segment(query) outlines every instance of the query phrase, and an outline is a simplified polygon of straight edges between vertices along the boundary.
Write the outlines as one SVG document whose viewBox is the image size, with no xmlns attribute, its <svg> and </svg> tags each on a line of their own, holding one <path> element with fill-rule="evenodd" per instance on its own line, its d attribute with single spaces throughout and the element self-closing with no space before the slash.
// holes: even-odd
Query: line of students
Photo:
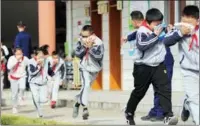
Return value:
<svg viewBox="0 0 200 126">
<path fill-rule="evenodd" d="M 183 106 L 181 117 L 182 121 L 187 121 L 191 114 L 194 124 L 199 125 L 199 20 L 199 9 L 197 6 L 189 5 L 184 8 L 182 15 L 181 22 L 186 23 L 195 27 L 194 30 L 182 24 L 180 27 L 172 27 L 172 25 L 169 25 L 168 29 L 165 36 L 163 37 L 160 36 L 162 32 L 165 32 L 163 27 L 159 27 L 162 23 L 163 19 L 163 15 L 158 9 L 152 8 L 147 11 L 145 20 L 142 22 L 142 16 L 141 12 L 137 11 L 134 12 L 130 15 L 133 17 L 133 24 L 139 29 L 127 37 L 123 38 L 123 41 L 129 41 L 135 39 L 136 41 L 136 47 L 134 59 L 134 68 L 133 72 L 134 80 L 134 86 L 135 88 L 132 92 L 126 107 L 125 114 L 128 124 L 135 125 L 134 117 L 137 106 L 145 94 L 148 89 L 150 84 L 153 84 L 154 92 L 154 108 L 149 112 L 148 116 L 142 117 L 142 120 L 152 120 L 152 118 L 158 116 L 158 113 L 161 113 L 161 121 L 164 116 L 164 123 L 170 125 L 176 125 L 178 122 L 178 118 L 174 115 L 172 111 L 171 94 L 171 71 L 165 68 L 170 64 L 170 69 L 173 64 L 173 58 L 168 57 L 170 53 L 169 47 L 178 43 L 180 53 L 181 57 L 180 63 L 182 72 L 184 77 L 184 88 L 186 96 Z M 170 59 L 171 61 L 167 63 L 167 59 Z M 156 109 L 160 111 L 155 112 Z M 137 21 L 134 21 L 135 17 Z"/>
<path fill-rule="evenodd" d="M 24 94 L 26 82 L 26 78 L 28 77 L 28 80 L 32 94 L 33 100 L 33 102 L 37 110 L 39 118 L 43 116 L 40 105 L 42 103 L 46 103 L 49 99 L 51 102 L 51 108 L 55 108 L 58 95 L 58 91 L 60 86 L 65 78 L 65 73 L 66 69 L 65 68 L 65 64 L 62 58 L 60 58 L 58 54 L 55 50 L 50 57 L 48 53 L 47 47 L 48 48 L 46 45 L 42 47 L 35 49 L 33 53 L 32 58 L 30 59 L 23 55 L 23 52 L 21 48 L 17 47 L 15 48 L 14 55 L 9 58 L 7 66 L 9 82 L 10 81 L 11 83 L 12 100 L 13 104 L 13 113 L 17 113 L 18 111 L 18 100 L 24 98 Z"/>
</svg>

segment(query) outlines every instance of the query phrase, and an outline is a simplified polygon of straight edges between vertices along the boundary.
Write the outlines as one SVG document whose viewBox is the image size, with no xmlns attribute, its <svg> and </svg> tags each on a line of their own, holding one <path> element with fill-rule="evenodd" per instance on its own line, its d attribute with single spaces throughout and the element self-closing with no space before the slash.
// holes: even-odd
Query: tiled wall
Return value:
<svg viewBox="0 0 200 126">
<path fill-rule="evenodd" d="M 105 55 L 103 63 L 103 89 L 105 90 L 109 90 L 109 33 L 108 14 L 103 14 L 105 15 L 102 15 L 103 39 L 102 37 L 105 47 Z M 122 65 L 122 89 L 124 90 L 128 90 L 133 89 L 133 78 L 132 76 L 133 62 L 131 58 L 128 54 L 129 44 L 125 44 L 123 48 L 124 52 L 125 52 L 124 55 L 121 55 Z M 73 1 L 73 34 L 74 38 L 77 37 L 77 36 L 80 31 L 79 31 L 82 26 L 78 27 L 77 24 L 78 21 L 82 21 L 82 23 L 86 22 L 83 20 L 87 20 L 90 18 L 84 16 L 84 5 L 89 4 L 89 1 Z M 174 56 L 175 62 L 174 68 L 173 85 L 173 90 L 176 91 L 183 91 L 182 84 L 182 77 L 180 71 L 179 63 L 178 50 L 177 45 L 171 48 L 171 50 Z M 128 26 L 129 12 L 128 5 L 128 1 L 124 1 L 124 8 L 122 11 L 122 36 L 125 35 L 130 32 Z M 164 1 L 151 1 L 150 3 L 150 7 L 154 7 L 160 9 L 164 14 Z M 152 89 L 153 88 L 149 89 L 152 90 Z"/>
</svg>

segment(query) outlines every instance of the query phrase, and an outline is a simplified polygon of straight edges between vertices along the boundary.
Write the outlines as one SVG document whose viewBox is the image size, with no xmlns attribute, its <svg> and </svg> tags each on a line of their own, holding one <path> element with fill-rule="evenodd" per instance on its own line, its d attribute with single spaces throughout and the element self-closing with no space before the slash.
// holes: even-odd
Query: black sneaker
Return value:
<svg viewBox="0 0 200 126">
<path fill-rule="evenodd" d="M 182 110 L 181 117 L 182 121 L 185 121 L 183 122 L 187 121 L 190 115 L 190 112 L 187 110 L 186 110 L 185 106 L 186 100 L 184 100 L 183 109 Z"/>
<path fill-rule="evenodd" d="M 83 120 L 87 120 L 89 116 L 89 112 L 87 108 L 84 108 L 83 111 L 83 116 L 82 114 Z"/>
<path fill-rule="evenodd" d="M 141 117 L 141 120 L 144 121 L 148 121 L 152 120 L 150 119 L 154 117 L 148 115 L 146 116 Z"/>
<path fill-rule="evenodd" d="M 178 122 L 178 118 L 175 116 L 171 116 L 173 117 L 165 117 L 164 120 L 164 124 L 167 125 L 176 125 Z"/>
<path fill-rule="evenodd" d="M 132 114 L 129 113 L 125 113 L 126 121 L 128 125 L 135 125 L 135 122 Z"/>
<path fill-rule="evenodd" d="M 163 121 L 164 119 L 164 117 L 152 117 L 150 120 L 153 122 L 159 121 Z"/>
</svg>

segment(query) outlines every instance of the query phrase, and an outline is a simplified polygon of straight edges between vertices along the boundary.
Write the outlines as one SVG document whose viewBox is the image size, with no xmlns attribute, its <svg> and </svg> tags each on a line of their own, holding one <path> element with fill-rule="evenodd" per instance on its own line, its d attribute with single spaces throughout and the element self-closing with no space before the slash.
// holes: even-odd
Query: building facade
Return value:
<svg viewBox="0 0 200 126">
<path fill-rule="evenodd" d="M 93 89 L 98 90 L 129 90 L 133 89 L 133 79 L 132 75 L 133 63 L 132 59 L 128 53 L 129 48 L 130 44 L 126 44 L 123 48 L 124 53 L 122 56 L 120 53 L 120 40 L 121 36 L 125 35 L 130 32 L 129 24 L 130 16 L 130 12 L 137 9 L 143 12 L 143 15 L 150 8 L 154 7 L 159 9 L 165 16 L 165 22 L 171 23 L 178 22 L 180 19 L 181 11 L 185 5 L 194 4 L 198 5 L 197 1 L 153 1 L 123 1 L 123 10 L 117 10 L 116 2 L 107 2 L 108 6 L 108 12 L 104 14 L 98 15 L 97 12 L 97 1 L 93 0 L 89 1 L 72 1 L 72 7 L 68 6 L 67 10 L 72 9 L 73 31 L 72 33 L 68 33 L 67 36 L 72 36 L 73 40 L 73 43 L 76 42 L 76 38 L 77 38 L 81 28 L 85 24 L 86 24 L 90 21 L 92 25 L 97 33 L 102 39 L 104 43 L 105 47 L 105 55 L 103 63 L 103 70 L 102 72 L 93 86 Z M 173 79 L 172 83 L 173 91 L 183 91 L 182 82 L 183 79 L 180 71 L 179 60 L 178 49 L 177 45 L 170 48 L 172 52 L 175 60 L 174 69 Z M 85 16 L 85 8 L 89 6 L 90 8 L 90 16 Z M 71 18 L 67 16 L 67 21 L 71 20 Z"/>
</svg>

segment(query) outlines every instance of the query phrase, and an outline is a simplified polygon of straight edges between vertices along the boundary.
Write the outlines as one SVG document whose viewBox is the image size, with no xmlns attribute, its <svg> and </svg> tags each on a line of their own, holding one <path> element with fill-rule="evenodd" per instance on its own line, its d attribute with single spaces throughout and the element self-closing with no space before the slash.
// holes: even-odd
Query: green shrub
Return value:
<svg viewBox="0 0 200 126">
<path fill-rule="evenodd" d="M 32 124 L 39 125 L 56 125 L 67 124 L 65 123 L 60 123 L 53 121 L 47 121 L 43 119 L 35 118 L 30 118 L 22 116 L 12 115 L 1 115 L 1 124 L 4 125 L 28 125 Z"/>
</svg>

